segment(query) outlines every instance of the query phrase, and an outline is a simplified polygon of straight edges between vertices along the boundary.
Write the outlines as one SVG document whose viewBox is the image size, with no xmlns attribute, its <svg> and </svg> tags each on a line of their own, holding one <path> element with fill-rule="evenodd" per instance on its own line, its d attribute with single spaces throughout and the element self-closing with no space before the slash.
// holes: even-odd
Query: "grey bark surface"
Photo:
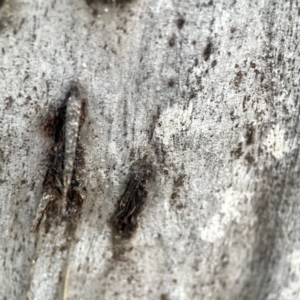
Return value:
<svg viewBox="0 0 300 300">
<path fill-rule="evenodd" d="M 262 1 L 138 0 L 119 4 L 76 0 L 0 1 L 0 113 L 0 193 L 1 197 L 0 216 L 1 239 L 0 248 L 0 299 L 179 299 L 208 299 L 285 300 L 300 299 L 299 144 L 299 75 L 300 65 L 298 39 L 300 6 L 297 1 Z M 43 223 L 35 233 L 30 232 L 42 194 L 42 185 L 49 163 L 50 141 L 42 133 L 41 126 L 51 107 L 61 104 L 73 80 L 78 81 L 85 91 L 87 114 L 81 135 L 86 161 L 84 180 L 87 190 L 87 198 L 73 236 L 66 235 L 64 222 L 53 224 L 47 233 Z M 122 253 L 116 257 L 116 247 L 109 221 L 134 169 L 146 164 L 152 166 L 153 173 L 146 186 L 148 191 L 145 207 L 139 217 L 139 225 L 133 237 L 122 243 Z"/>
</svg>

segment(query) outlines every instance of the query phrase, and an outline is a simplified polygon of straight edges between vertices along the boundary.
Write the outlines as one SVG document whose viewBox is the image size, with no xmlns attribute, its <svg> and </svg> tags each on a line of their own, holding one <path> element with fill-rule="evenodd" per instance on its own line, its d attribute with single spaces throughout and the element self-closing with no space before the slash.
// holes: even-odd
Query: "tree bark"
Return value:
<svg viewBox="0 0 300 300">
<path fill-rule="evenodd" d="M 111 1 L 57 0 L 47 1 L 9 0 L 0 1 L 0 84 L 1 98 L 0 187 L 2 204 L 0 208 L 1 239 L 0 250 L 0 298 L 7 299 L 196 299 L 300 300 L 299 271 L 300 250 L 299 167 L 299 61 L 298 36 L 300 7 L 298 1 L 159 0 Z M 83 146 L 85 166 L 80 178 L 87 191 L 85 200 L 79 208 L 77 218 L 67 221 L 62 212 L 55 210 L 49 218 L 45 216 L 34 233 L 30 231 L 45 189 L 43 185 L 55 146 L 43 132 L 49 117 L 63 102 L 73 84 L 79 84 L 85 103 L 85 120 L 80 133 L 80 142 Z M 126 201 L 134 201 L 133 209 L 127 216 L 123 211 L 122 229 L 129 218 L 134 225 L 126 238 L 121 237 L 112 220 Z M 145 176 L 147 167 L 152 170 L 149 178 Z"/>
</svg>

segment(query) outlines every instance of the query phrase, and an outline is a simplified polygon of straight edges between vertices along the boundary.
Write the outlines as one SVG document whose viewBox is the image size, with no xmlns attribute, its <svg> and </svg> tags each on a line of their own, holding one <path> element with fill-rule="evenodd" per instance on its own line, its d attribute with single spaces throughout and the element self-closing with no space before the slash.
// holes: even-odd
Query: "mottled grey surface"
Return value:
<svg viewBox="0 0 300 300">
<path fill-rule="evenodd" d="M 1 197 L 0 216 L 1 241 L 0 246 L 0 299 L 63 299 L 67 287 L 68 299 L 197 299 L 300 300 L 299 137 L 299 75 L 300 65 L 298 39 L 300 6 L 297 1 L 224 1 L 136 0 L 120 6 L 96 1 L 88 6 L 84 0 L 54 0 L 50 1 L 6 0 L 0 8 L 0 193 Z M 87 116 L 81 134 L 86 160 L 85 181 L 88 191 L 86 203 L 74 237 L 64 235 L 64 224 L 54 224 L 46 235 L 43 227 L 35 234 L 29 232 L 41 198 L 42 184 L 49 161 L 50 142 L 42 135 L 40 127 L 51 105 L 58 105 L 64 98 L 72 80 L 78 80 L 87 94 Z M 112 234 L 108 221 L 130 178 L 130 169 L 143 163 L 151 164 L 155 173 L 147 185 L 148 195 L 135 236 L 125 244 L 125 253 L 117 260 L 113 258 Z"/>
</svg>

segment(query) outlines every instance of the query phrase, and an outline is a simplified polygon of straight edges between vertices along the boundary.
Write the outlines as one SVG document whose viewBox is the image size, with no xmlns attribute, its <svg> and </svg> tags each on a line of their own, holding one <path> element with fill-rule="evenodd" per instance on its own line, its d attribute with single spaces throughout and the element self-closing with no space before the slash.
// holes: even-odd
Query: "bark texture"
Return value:
<svg viewBox="0 0 300 300">
<path fill-rule="evenodd" d="M 1 0 L 0 5 L 0 192 L 1 197 L 0 216 L 1 239 L 0 248 L 0 299 L 30 299 L 34 300 L 71 299 L 195 299 L 300 300 L 300 281 L 299 132 L 299 100 L 300 66 L 299 43 L 300 5 L 298 1 L 205 0 L 136 0 L 132 1 L 36 0 Z M 46 137 L 41 129 L 50 113 L 63 102 L 74 80 L 84 89 L 86 108 L 85 123 L 81 129 L 80 140 L 84 148 L 85 169 L 81 177 L 87 189 L 86 200 L 77 212 L 70 231 L 66 219 L 60 212 L 43 221 L 35 233 L 30 232 L 42 196 L 43 184 L 53 150 L 52 141 Z M 124 239 L 114 234 L 111 221 L 117 207 L 122 212 L 122 229 L 131 221 L 136 233 Z M 146 180 L 140 177 L 141 168 L 151 168 L 151 176 Z M 132 185 L 135 195 L 126 194 Z"/>
</svg>

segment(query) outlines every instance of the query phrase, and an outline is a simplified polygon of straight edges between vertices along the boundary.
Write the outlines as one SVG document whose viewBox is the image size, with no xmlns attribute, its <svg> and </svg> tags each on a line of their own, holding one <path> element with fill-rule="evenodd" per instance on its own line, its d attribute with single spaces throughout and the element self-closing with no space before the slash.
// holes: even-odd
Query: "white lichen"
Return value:
<svg viewBox="0 0 300 300">
<path fill-rule="evenodd" d="M 180 105 L 176 104 L 173 106 L 168 108 L 163 112 L 158 121 L 155 129 L 155 133 L 156 137 L 162 140 L 163 144 L 168 145 L 173 135 L 189 129 L 192 123 L 192 116 L 193 106 L 191 101 L 187 107 L 183 107 Z"/>
<path fill-rule="evenodd" d="M 264 143 L 265 149 L 270 154 L 277 159 L 281 159 L 284 156 L 288 149 L 288 142 L 285 138 L 285 132 L 278 125 L 276 126 L 270 130 Z"/>
</svg>

